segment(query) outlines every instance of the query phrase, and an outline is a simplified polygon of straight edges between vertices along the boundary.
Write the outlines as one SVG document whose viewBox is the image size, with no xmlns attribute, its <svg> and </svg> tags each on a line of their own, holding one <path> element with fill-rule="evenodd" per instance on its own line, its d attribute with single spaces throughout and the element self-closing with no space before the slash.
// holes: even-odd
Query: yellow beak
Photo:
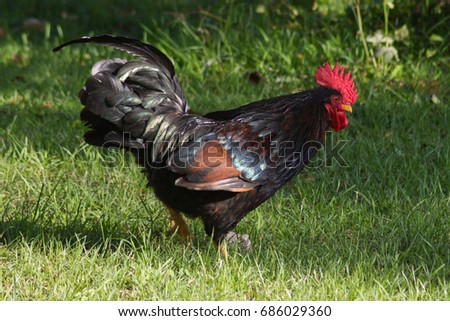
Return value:
<svg viewBox="0 0 450 321">
<path fill-rule="evenodd" d="M 352 113 L 352 107 L 349 105 L 342 104 L 341 106 L 342 110 Z"/>
</svg>

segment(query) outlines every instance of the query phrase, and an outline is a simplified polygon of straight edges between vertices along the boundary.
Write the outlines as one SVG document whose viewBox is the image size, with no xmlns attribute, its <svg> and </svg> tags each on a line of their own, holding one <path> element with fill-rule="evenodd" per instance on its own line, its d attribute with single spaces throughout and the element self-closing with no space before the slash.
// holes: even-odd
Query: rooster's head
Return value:
<svg viewBox="0 0 450 321">
<path fill-rule="evenodd" d="M 339 95 L 332 95 L 324 104 L 327 110 L 330 120 L 330 125 L 335 131 L 339 131 L 346 127 L 348 123 L 348 120 L 344 112 L 345 111 L 352 112 L 352 108 L 351 105 L 357 100 L 357 94 L 353 80 L 350 76 L 350 72 L 347 72 L 344 76 L 344 68 L 339 68 L 338 62 L 332 70 L 330 66 L 327 62 L 323 66 L 319 66 L 315 74 L 315 81 L 321 86 L 333 89 L 339 92 Z"/>
</svg>

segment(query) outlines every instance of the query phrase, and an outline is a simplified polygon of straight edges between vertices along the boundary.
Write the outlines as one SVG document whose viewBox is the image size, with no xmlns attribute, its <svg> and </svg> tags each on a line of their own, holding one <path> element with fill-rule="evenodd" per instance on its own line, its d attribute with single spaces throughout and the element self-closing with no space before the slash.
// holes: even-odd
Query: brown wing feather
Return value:
<svg viewBox="0 0 450 321">
<path fill-rule="evenodd" d="M 175 185 L 195 190 L 223 190 L 235 192 L 246 192 L 258 185 L 242 178 L 240 172 L 233 165 L 232 160 L 218 140 L 212 140 L 204 143 L 195 154 L 194 160 L 183 169 L 179 169 L 176 171 L 185 175 L 178 178 Z"/>
</svg>

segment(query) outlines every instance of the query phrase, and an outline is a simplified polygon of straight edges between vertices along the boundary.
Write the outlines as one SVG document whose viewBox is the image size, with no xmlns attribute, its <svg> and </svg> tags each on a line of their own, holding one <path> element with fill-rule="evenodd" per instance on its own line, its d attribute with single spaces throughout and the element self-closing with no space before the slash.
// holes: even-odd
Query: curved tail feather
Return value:
<svg viewBox="0 0 450 321">
<path fill-rule="evenodd" d="M 93 43 L 114 48 L 120 50 L 124 51 L 130 54 L 141 58 L 145 61 L 162 66 L 169 72 L 171 77 L 175 75 L 175 70 L 173 65 L 169 58 L 158 49 L 152 45 L 143 43 L 135 39 L 121 36 L 103 35 L 97 36 L 86 36 L 66 42 L 54 48 L 53 51 L 56 52 L 69 45 L 81 43 Z"/>
<path fill-rule="evenodd" d="M 131 38 L 103 35 L 101 36 L 85 37 L 67 42 L 52 50 L 56 52 L 68 45 L 80 43 L 93 43 L 118 49 L 142 59 L 129 61 L 119 58 L 104 60 L 95 63 L 91 71 L 91 77 L 87 79 L 79 94 L 80 100 L 85 107 L 81 112 L 80 117 L 91 130 L 84 135 L 87 143 L 98 146 L 112 146 L 127 149 L 144 147 L 143 138 L 150 139 L 157 135 L 158 130 L 164 120 L 164 115 L 176 115 L 183 114 L 189 109 L 171 61 L 159 49 Z"/>
</svg>

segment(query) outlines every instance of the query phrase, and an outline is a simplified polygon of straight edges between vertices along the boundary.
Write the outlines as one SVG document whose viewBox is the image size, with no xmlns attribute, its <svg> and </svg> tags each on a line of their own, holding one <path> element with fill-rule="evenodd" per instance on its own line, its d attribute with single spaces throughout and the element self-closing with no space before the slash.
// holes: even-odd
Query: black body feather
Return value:
<svg viewBox="0 0 450 321">
<path fill-rule="evenodd" d="M 218 241 L 248 213 L 270 197 L 306 165 L 320 147 L 329 124 L 327 114 L 323 104 L 332 95 L 338 94 L 335 90 L 323 87 L 290 95 L 263 100 L 232 110 L 215 112 L 200 116 L 185 113 L 188 108 L 171 61 L 157 48 L 133 39 L 104 35 L 74 40 L 57 47 L 56 51 L 69 44 L 82 43 L 94 43 L 119 49 L 141 58 L 137 61 L 128 61 L 121 59 L 112 59 L 99 62 L 94 65 L 91 76 L 80 93 L 80 100 L 85 107 L 81 112 L 81 118 L 91 130 L 85 136 L 86 143 L 98 146 L 112 146 L 130 151 L 135 155 L 139 164 L 145 167 L 149 184 L 158 198 L 169 207 L 180 211 L 191 217 L 199 217 L 203 220 L 206 232 Z"/>
</svg>

